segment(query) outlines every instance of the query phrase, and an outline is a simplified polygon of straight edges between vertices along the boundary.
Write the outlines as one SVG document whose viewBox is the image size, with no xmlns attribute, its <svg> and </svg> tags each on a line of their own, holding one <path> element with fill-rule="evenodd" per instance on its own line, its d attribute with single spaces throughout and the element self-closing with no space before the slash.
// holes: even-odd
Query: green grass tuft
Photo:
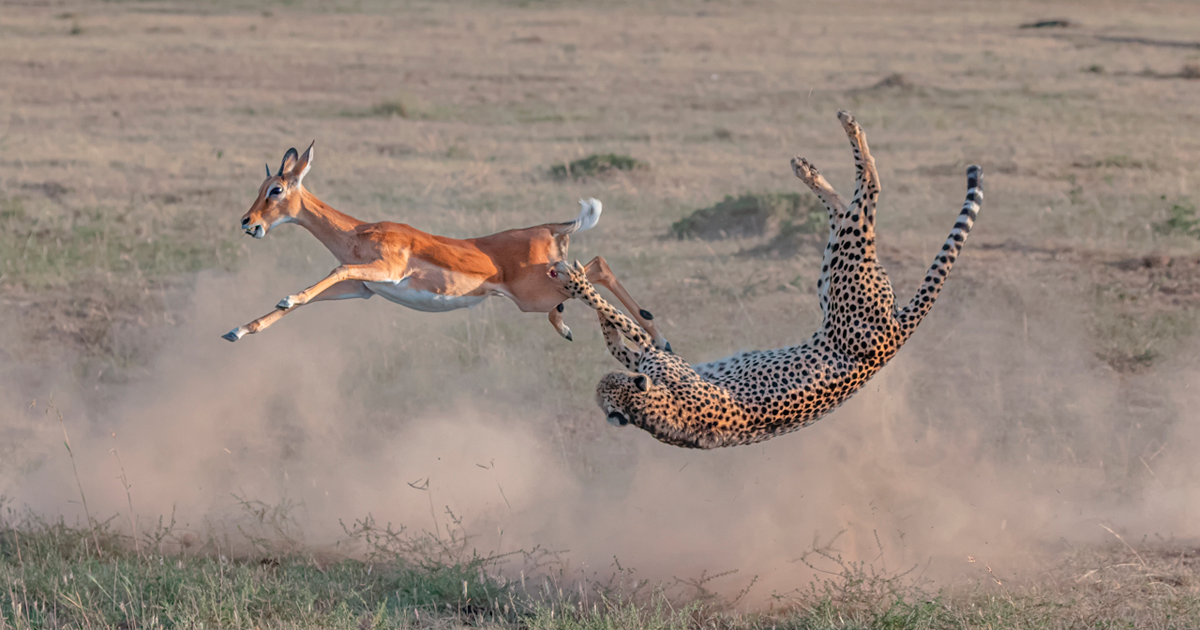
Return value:
<svg viewBox="0 0 1200 630">
<path fill-rule="evenodd" d="M 82 528 L 30 516 L 18 522 L 0 525 L 0 581 L 9 588 L 0 588 L 0 627 L 29 628 L 85 627 L 90 628 L 158 628 L 288 626 L 335 627 L 410 627 L 421 619 L 452 618 L 479 621 L 496 620 L 517 610 L 506 583 L 491 576 L 496 558 L 470 555 L 453 562 L 436 556 L 392 556 L 366 561 L 351 559 L 325 560 L 303 553 L 278 556 L 262 551 L 238 557 L 212 539 L 197 552 L 169 551 L 180 534 L 167 525 L 147 534 L 140 547 L 102 522 Z"/>
<path fill-rule="evenodd" d="M 649 164 L 628 156 L 627 155 L 609 154 L 595 154 L 572 162 L 554 165 L 550 169 L 551 178 L 562 180 L 601 177 L 619 171 L 629 172 L 649 169 Z"/>
<path fill-rule="evenodd" d="M 1180 199 L 1173 203 L 1169 210 L 1170 218 L 1154 224 L 1155 232 L 1166 235 L 1180 235 L 1200 237 L 1200 220 L 1197 216 L 1196 207 L 1185 199 Z"/>
<path fill-rule="evenodd" d="M 775 233 L 780 237 L 790 237 L 802 234 L 822 234 L 827 228 L 827 215 L 816 196 L 797 193 L 752 193 L 736 197 L 726 196 L 724 200 L 712 206 L 696 210 L 688 216 L 672 224 L 672 233 L 679 238 L 698 238 L 710 240 L 734 237 L 759 236 Z"/>
</svg>

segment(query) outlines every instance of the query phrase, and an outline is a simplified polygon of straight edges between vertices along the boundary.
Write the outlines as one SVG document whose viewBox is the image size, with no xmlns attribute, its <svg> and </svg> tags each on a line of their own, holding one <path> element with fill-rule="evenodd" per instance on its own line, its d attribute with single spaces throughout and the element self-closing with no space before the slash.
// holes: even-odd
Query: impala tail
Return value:
<svg viewBox="0 0 1200 630">
<path fill-rule="evenodd" d="M 559 224 L 554 227 L 553 231 L 556 236 L 562 236 L 590 229 L 598 223 L 602 210 L 602 205 L 600 201 L 594 198 L 586 200 L 580 199 L 581 211 L 578 217 L 575 221 Z"/>
</svg>

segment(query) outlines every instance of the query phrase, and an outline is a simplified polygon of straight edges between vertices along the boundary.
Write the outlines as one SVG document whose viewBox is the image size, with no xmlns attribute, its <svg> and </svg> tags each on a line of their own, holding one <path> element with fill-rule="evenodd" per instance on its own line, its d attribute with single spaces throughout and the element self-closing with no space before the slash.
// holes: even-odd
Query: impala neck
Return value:
<svg viewBox="0 0 1200 630">
<path fill-rule="evenodd" d="M 296 217 L 296 223 L 308 230 L 340 260 L 345 263 L 343 253 L 348 253 L 356 236 L 356 227 L 365 223 L 337 210 L 321 201 L 308 191 L 301 189 L 301 211 Z"/>
</svg>

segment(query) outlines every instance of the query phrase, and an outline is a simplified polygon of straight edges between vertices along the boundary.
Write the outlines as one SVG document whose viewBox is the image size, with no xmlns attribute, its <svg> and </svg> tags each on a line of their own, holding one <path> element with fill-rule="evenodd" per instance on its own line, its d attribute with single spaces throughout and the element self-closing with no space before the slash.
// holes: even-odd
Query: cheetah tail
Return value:
<svg viewBox="0 0 1200 630">
<path fill-rule="evenodd" d="M 982 171 L 978 165 L 972 165 L 967 168 L 967 179 L 968 189 L 965 202 L 953 228 L 927 273 L 917 294 L 910 303 L 897 313 L 897 318 L 907 338 L 931 309 L 971 229 L 979 211 L 983 195 L 981 183 Z"/>
<path fill-rule="evenodd" d="M 602 210 L 602 205 L 600 201 L 594 198 L 586 200 L 580 198 L 581 210 L 577 220 L 553 225 L 553 233 L 557 236 L 562 236 L 590 229 L 598 223 Z"/>
</svg>

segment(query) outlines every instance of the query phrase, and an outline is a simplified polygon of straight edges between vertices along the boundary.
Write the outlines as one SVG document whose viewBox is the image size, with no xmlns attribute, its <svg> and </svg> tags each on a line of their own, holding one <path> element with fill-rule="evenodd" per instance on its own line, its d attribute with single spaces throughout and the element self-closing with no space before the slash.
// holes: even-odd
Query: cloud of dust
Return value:
<svg viewBox="0 0 1200 630">
<path fill-rule="evenodd" d="M 320 545 L 342 537 L 340 522 L 366 516 L 418 530 L 445 529 L 452 509 L 482 551 L 506 551 L 537 546 L 560 550 L 578 575 L 604 576 L 619 562 L 650 581 L 738 570 L 706 586 L 733 594 L 757 577 L 752 598 L 804 587 L 819 569 L 836 570 L 834 562 L 809 552 L 827 545 L 843 558 L 901 571 L 914 566 L 931 578 L 983 577 L 982 563 L 1011 576 L 1056 542 L 1102 540 L 1100 522 L 1137 535 L 1196 536 L 1200 466 L 1192 456 L 1198 436 L 1193 366 L 1171 366 L 1137 391 L 1091 356 L 1068 307 L 1049 311 L 1036 296 L 1003 295 L 980 288 L 949 293 L 900 356 L 841 409 L 810 428 L 754 446 L 699 453 L 661 445 L 634 428 L 609 428 L 592 401 L 592 371 L 565 388 L 556 376 L 586 362 L 616 368 L 595 334 L 568 346 L 537 316 L 520 314 L 507 303 L 476 313 L 421 314 L 376 300 L 308 306 L 261 334 L 230 345 L 217 336 L 303 284 L 299 278 L 247 271 L 198 277 L 189 311 L 144 378 L 112 387 L 103 409 L 91 407 L 69 373 L 44 376 L 37 392 L 15 380 L 0 390 L 0 434 L 9 443 L 0 466 L 0 494 L 38 514 L 80 516 L 79 493 L 56 416 L 44 414 L 46 394 L 55 392 L 92 516 L 139 514 L 143 523 L 174 511 L 181 527 L 200 530 L 236 521 L 242 513 L 233 495 L 272 504 L 289 499 L 307 543 Z M 494 332 L 509 324 L 522 327 L 523 343 L 508 342 Z M 578 331 L 592 323 L 576 309 L 567 313 Z M 477 348 L 490 349 L 489 360 L 471 362 Z"/>
</svg>

